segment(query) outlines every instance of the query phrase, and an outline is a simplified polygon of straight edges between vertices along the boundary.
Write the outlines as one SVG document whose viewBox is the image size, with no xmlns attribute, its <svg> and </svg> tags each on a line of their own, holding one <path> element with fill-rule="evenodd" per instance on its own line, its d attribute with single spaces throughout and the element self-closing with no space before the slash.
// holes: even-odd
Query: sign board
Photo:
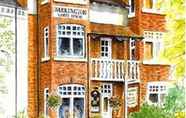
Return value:
<svg viewBox="0 0 186 118">
<path fill-rule="evenodd" d="M 138 102 L 138 87 L 130 87 L 132 88 L 128 88 L 128 107 L 131 107 L 129 108 L 137 106 Z"/>
<path fill-rule="evenodd" d="M 88 20 L 88 10 L 84 8 L 69 7 L 61 6 L 56 6 L 54 7 L 53 16 L 56 17 L 68 18 L 75 19 Z"/>
</svg>

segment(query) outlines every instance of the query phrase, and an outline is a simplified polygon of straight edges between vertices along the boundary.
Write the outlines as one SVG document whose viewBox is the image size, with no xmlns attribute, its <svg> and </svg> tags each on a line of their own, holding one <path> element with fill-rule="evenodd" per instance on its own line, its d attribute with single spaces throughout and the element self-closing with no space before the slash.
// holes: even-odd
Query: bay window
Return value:
<svg viewBox="0 0 186 118">
<path fill-rule="evenodd" d="M 57 27 L 57 56 L 60 57 L 77 57 L 84 58 L 85 54 L 85 35 L 84 26 L 73 24 L 59 24 Z"/>
</svg>

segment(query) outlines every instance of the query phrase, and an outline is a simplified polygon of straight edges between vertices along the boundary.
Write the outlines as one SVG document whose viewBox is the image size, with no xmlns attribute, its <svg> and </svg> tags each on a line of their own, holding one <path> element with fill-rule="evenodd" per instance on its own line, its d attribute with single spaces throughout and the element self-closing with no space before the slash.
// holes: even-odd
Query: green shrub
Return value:
<svg viewBox="0 0 186 118">
<path fill-rule="evenodd" d="M 141 107 L 139 112 L 130 113 L 129 118 L 174 118 L 170 116 L 171 115 L 166 114 L 162 108 L 156 106 L 145 104 L 144 103 Z"/>
</svg>

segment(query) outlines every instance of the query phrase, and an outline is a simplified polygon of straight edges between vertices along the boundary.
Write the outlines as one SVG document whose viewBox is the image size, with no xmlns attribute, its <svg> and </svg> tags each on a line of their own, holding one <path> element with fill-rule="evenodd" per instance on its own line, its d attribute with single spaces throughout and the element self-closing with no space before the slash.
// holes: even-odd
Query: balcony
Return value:
<svg viewBox="0 0 186 118">
<path fill-rule="evenodd" d="M 128 82 L 139 82 L 139 63 L 138 61 L 128 60 L 118 60 L 110 59 L 112 60 L 106 59 L 98 59 L 92 58 L 91 61 L 90 73 L 91 75 L 91 80 L 104 81 L 113 81 L 124 82 L 127 78 Z"/>
</svg>

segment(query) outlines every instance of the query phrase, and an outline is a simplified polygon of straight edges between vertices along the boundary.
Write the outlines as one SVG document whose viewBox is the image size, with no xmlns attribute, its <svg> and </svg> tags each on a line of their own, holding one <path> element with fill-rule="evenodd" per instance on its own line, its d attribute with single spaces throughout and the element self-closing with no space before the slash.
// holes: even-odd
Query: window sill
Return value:
<svg viewBox="0 0 186 118">
<path fill-rule="evenodd" d="M 50 60 L 50 57 L 43 57 L 41 60 L 41 62 L 45 62 Z"/>
<path fill-rule="evenodd" d="M 47 4 L 48 2 L 48 0 L 46 0 L 42 2 L 41 1 L 41 5 Z"/>
<path fill-rule="evenodd" d="M 128 16 L 128 18 L 132 18 L 135 17 L 135 13 L 129 13 Z"/>
<path fill-rule="evenodd" d="M 150 13 L 155 14 L 165 15 L 165 13 L 163 11 L 154 9 L 142 8 L 142 12 L 146 13 Z"/>
<path fill-rule="evenodd" d="M 74 57 L 70 58 L 66 58 L 58 57 L 54 57 L 54 60 L 57 61 L 68 61 L 81 62 L 87 62 L 87 58 L 72 58 Z"/>
</svg>

